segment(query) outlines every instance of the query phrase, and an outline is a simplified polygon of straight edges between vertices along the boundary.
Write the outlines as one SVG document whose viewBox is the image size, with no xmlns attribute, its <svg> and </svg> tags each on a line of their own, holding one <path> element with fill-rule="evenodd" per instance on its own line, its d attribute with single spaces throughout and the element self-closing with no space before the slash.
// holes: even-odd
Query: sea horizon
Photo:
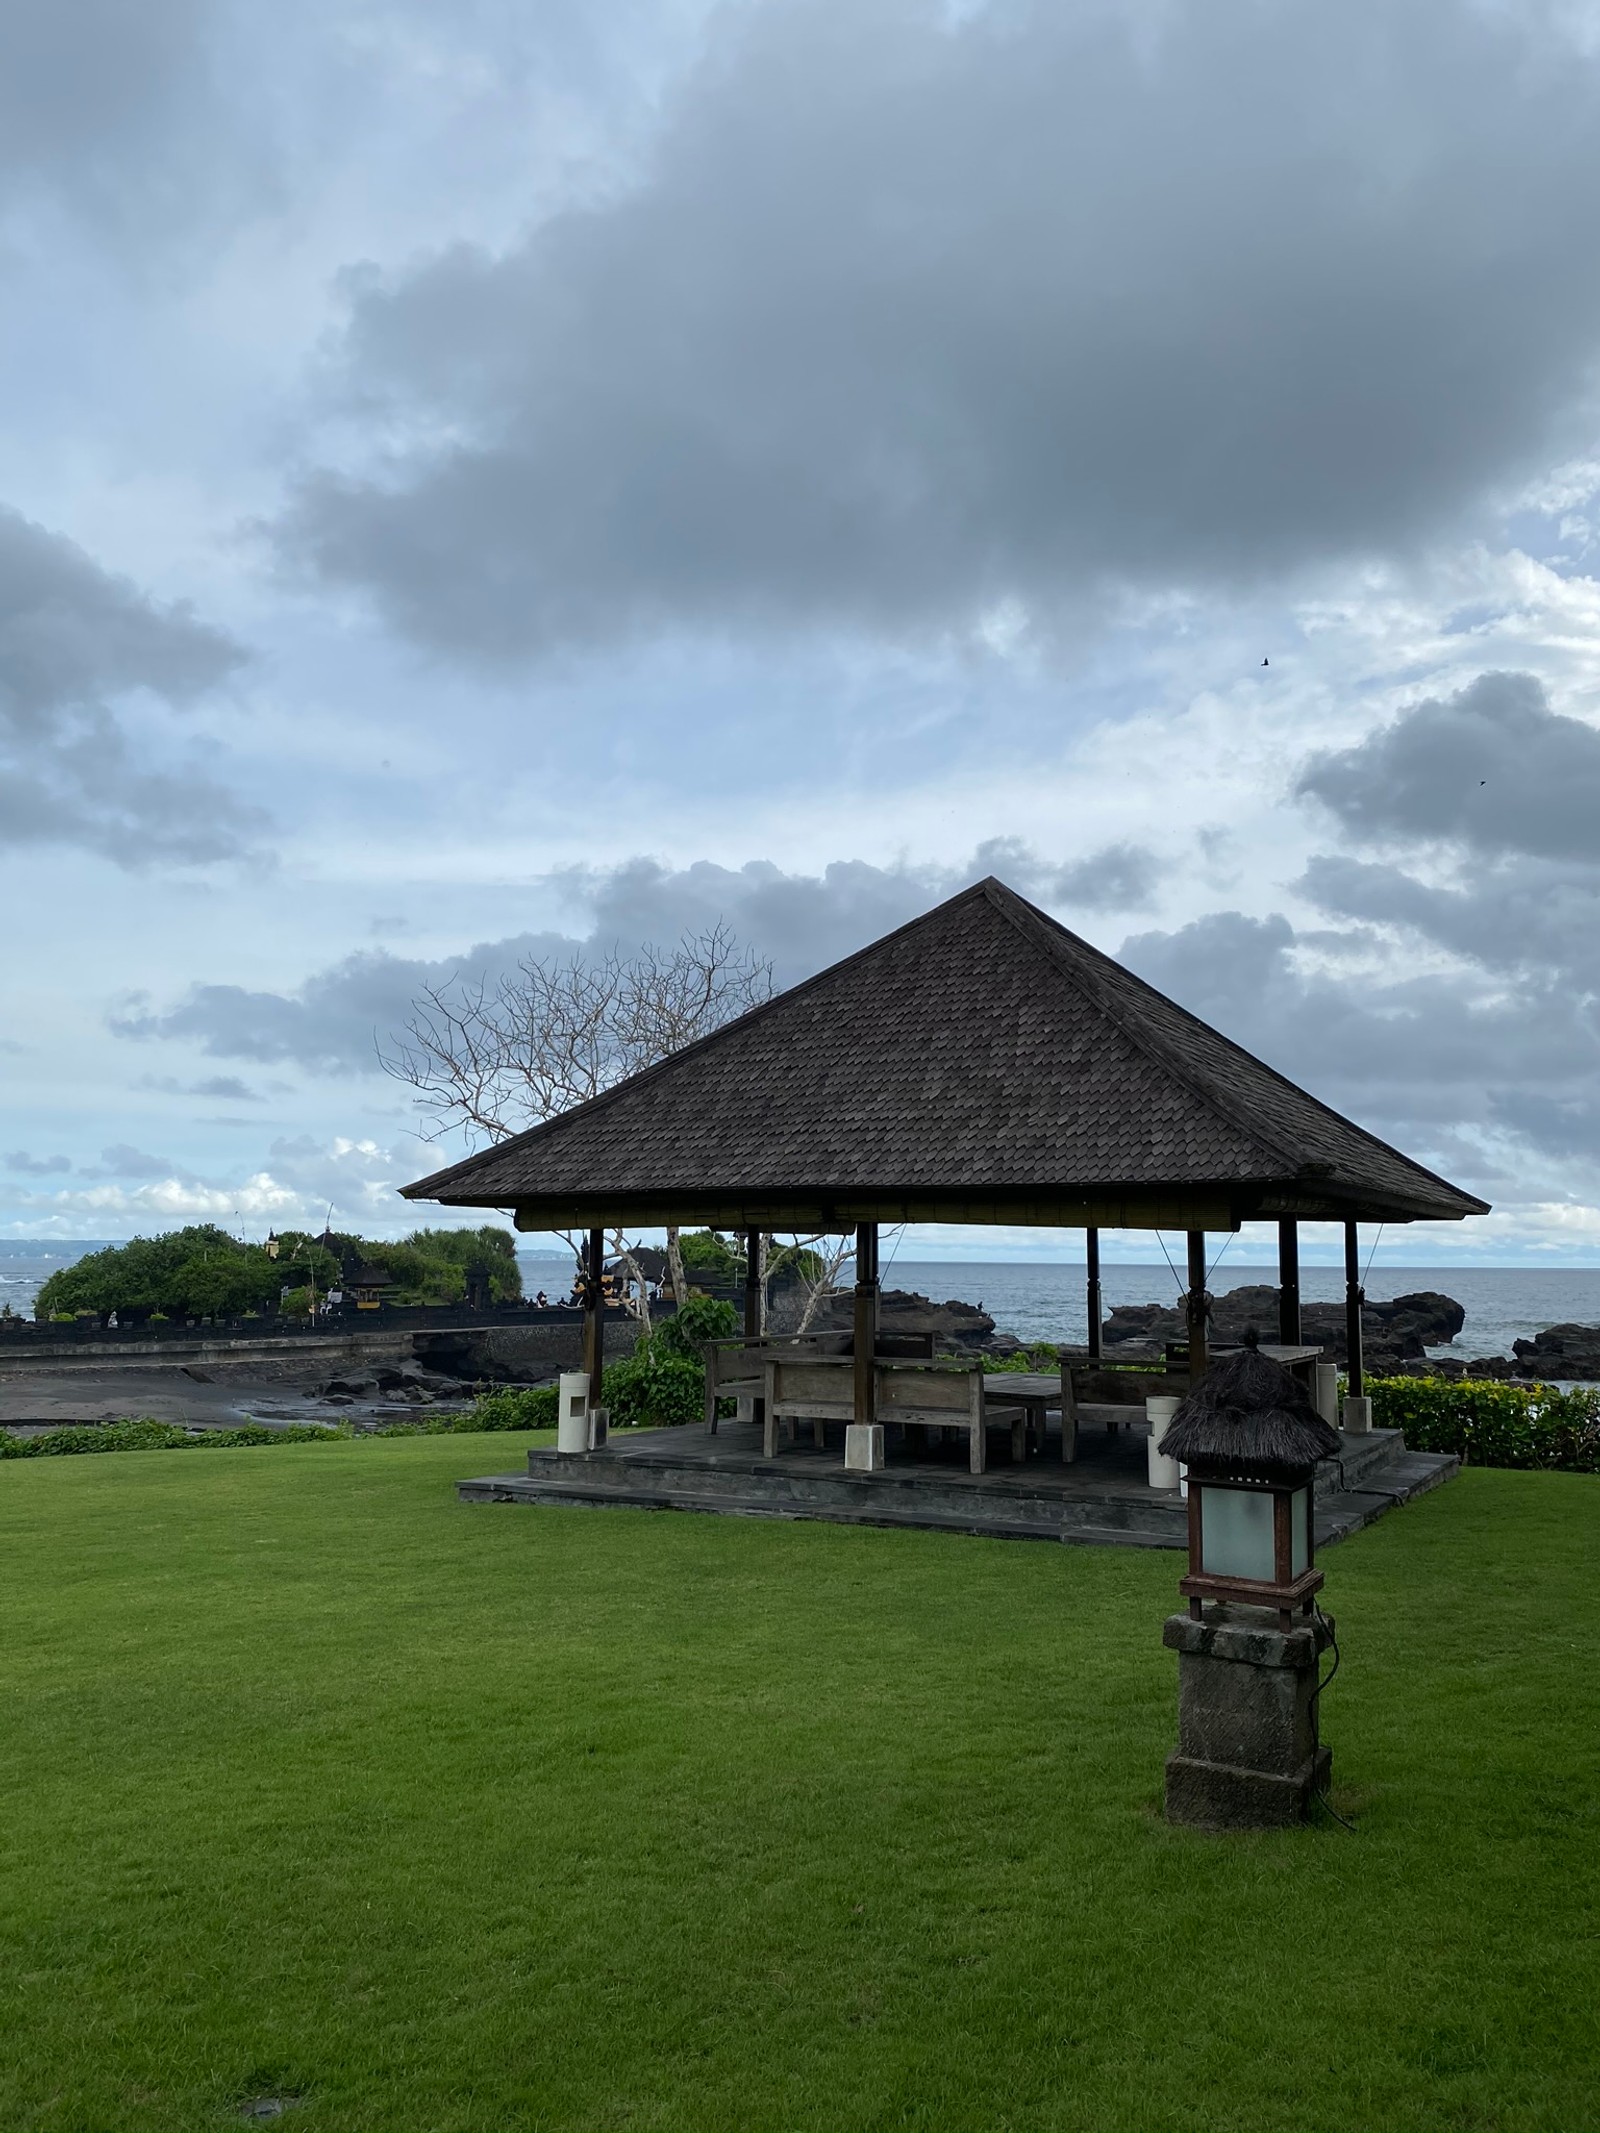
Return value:
<svg viewBox="0 0 1600 2133">
<path fill-rule="evenodd" d="M 1375 1303 L 1424 1288 L 1454 1297 L 1466 1314 L 1462 1332 L 1452 1344 L 1428 1352 L 1467 1358 L 1511 1354 L 1513 1343 L 1559 1322 L 1600 1325 L 1600 1267 L 1456 1264 L 1404 1265 L 1375 1260 L 1365 1275 L 1366 1294 Z M 954 1300 L 983 1307 L 993 1315 L 997 1328 L 1025 1340 L 1084 1341 L 1087 1331 L 1086 1266 L 1080 1259 L 936 1259 L 890 1254 L 883 1267 L 884 1288 L 913 1290 L 939 1302 Z M 28 1317 L 38 1288 L 56 1269 L 123 1239 L 0 1238 L 0 1304 Z M 1182 1291 L 1182 1262 L 1104 1260 L 1101 1270 L 1103 1308 L 1177 1300 Z M 572 1284 L 573 1259 L 565 1252 L 518 1246 L 525 1290 L 565 1294 Z M 1276 1265 L 1258 1260 L 1230 1260 L 1224 1251 L 1213 1263 L 1208 1285 L 1216 1296 L 1242 1286 L 1276 1286 Z M 1343 1265 L 1302 1257 L 1301 1294 L 1305 1302 L 1338 1302 L 1344 1295 Z"/>
</svg>

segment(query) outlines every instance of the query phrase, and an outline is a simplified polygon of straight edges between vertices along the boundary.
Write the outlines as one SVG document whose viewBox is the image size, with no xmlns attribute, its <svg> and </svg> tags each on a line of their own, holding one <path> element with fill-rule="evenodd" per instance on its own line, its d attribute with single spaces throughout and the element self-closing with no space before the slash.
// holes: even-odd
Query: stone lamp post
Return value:
<svg viewBox="0 0 1600 2133">
<path fill-rule="evenodd" d="M 1332 1641 L 1332 1626 L 1314 1605 L 1324 1577 L 1314 1561 L 1313 1478 L 1316 1461 L 1338 1451 L 1340 1440 L 1292 1375 L 1258 1351 L 1253 1331 L 1240 1351 L 1215 1363 L 1181 1403 L 1159 1446 L 1160 1453 L 1187 1463 L 1189 1484 L 1189 1568 L 1179 1584 L 1189 1610 L 1167 1620 L 1162 1641 L 1179 1653 L 1179 1746 L 1166 1765 L 1167 1818 L 1207 1828 L 1277 1828 L 1305 1819 L 1312 1794 L 1326 1788 L 1332 1758 L 1318 1741 L 1316 1690 L 1319 1657 Z"/>
</svg>

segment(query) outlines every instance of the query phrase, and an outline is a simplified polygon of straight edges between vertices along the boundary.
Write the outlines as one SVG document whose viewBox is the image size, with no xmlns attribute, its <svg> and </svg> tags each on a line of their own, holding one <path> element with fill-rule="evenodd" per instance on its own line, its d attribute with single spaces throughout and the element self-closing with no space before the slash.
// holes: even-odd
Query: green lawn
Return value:
<svg viewBox="0 0 1600 2133">
<path fill-rule="evenodd" d="M 0 2128 L 195 2128 L 234 2122 L 250 2098 L 297 2095 L 286 2129 L 484 2127 L 1591 2127 L 1599 2124 L 1600 1713 L 1591 1625 L 1600 1588 L 1600 1479 L 1475 1471 L 1329 1555 L 1327 1596 L 1346 1654 L 1324 1714 L 1341 1807 L 1360 1828 L 1207 1839 L 1162 1823 L 1159 1780 L 1175 1727 L 1175 1662 L 1159 1642 L 1178 1557 L 672 1515 L 459 1506 L 452 1477 L 521 1462 L 520 1437 L 20 1461 L 0 1469 L 5 1638 L 0 1841 Z"/>
</svg>

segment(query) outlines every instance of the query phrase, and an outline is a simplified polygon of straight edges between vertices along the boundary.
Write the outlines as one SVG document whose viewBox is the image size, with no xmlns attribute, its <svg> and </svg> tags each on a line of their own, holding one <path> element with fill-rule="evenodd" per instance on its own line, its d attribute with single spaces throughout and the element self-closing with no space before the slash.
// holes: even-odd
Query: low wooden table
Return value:
<svg viewBox="0 0 1600 2133">
<path fill-rule="evenodd" d="M 983 1382 L 986 1401 L 1020 1407 L 1025 1411 L 1025 1431 L 1036 1433 L 1038 1447 L 1042 1454 L 1046 1440 L 1046 1415 L 1048 1410 L 1062 1406 L 1062 1391 L 1060 1373 L 1030 1372 L 985 1373 Z M 1014 1439 L 1013 1457 L 1025 1455 Z"/>
</svg>

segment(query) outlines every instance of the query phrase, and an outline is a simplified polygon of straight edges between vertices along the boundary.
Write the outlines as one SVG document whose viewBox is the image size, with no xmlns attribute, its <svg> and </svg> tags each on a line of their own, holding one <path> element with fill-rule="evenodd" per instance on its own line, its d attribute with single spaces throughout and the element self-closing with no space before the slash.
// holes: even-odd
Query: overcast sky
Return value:
<svg viewBox="0 0 1600 2133">
<path fill-rule="evenodd" d="M 1600 1262 L 1600 4 L 1499 0 L 518 0 L 7 0 L 0 32 L 0 891 L 6 916 L 0 1234 L 116 1237 L 205 1216 L 252 1233 L 321 1215 L 378 1233 L 417 1221 L 392 1188 L 442 1160 L 375 1054 L 423 983 L 577 943 L 632 946 L 721 918 L 792 980 L 991 870 L 1350 1115 L 1495 1204 L 1488 1220 L 1385 1238 L 1386 1259 Z M 1062 1238 L 927 1232 L 901 1242 L 906 1256 L 1063 1253 Z"/>
</svg>

